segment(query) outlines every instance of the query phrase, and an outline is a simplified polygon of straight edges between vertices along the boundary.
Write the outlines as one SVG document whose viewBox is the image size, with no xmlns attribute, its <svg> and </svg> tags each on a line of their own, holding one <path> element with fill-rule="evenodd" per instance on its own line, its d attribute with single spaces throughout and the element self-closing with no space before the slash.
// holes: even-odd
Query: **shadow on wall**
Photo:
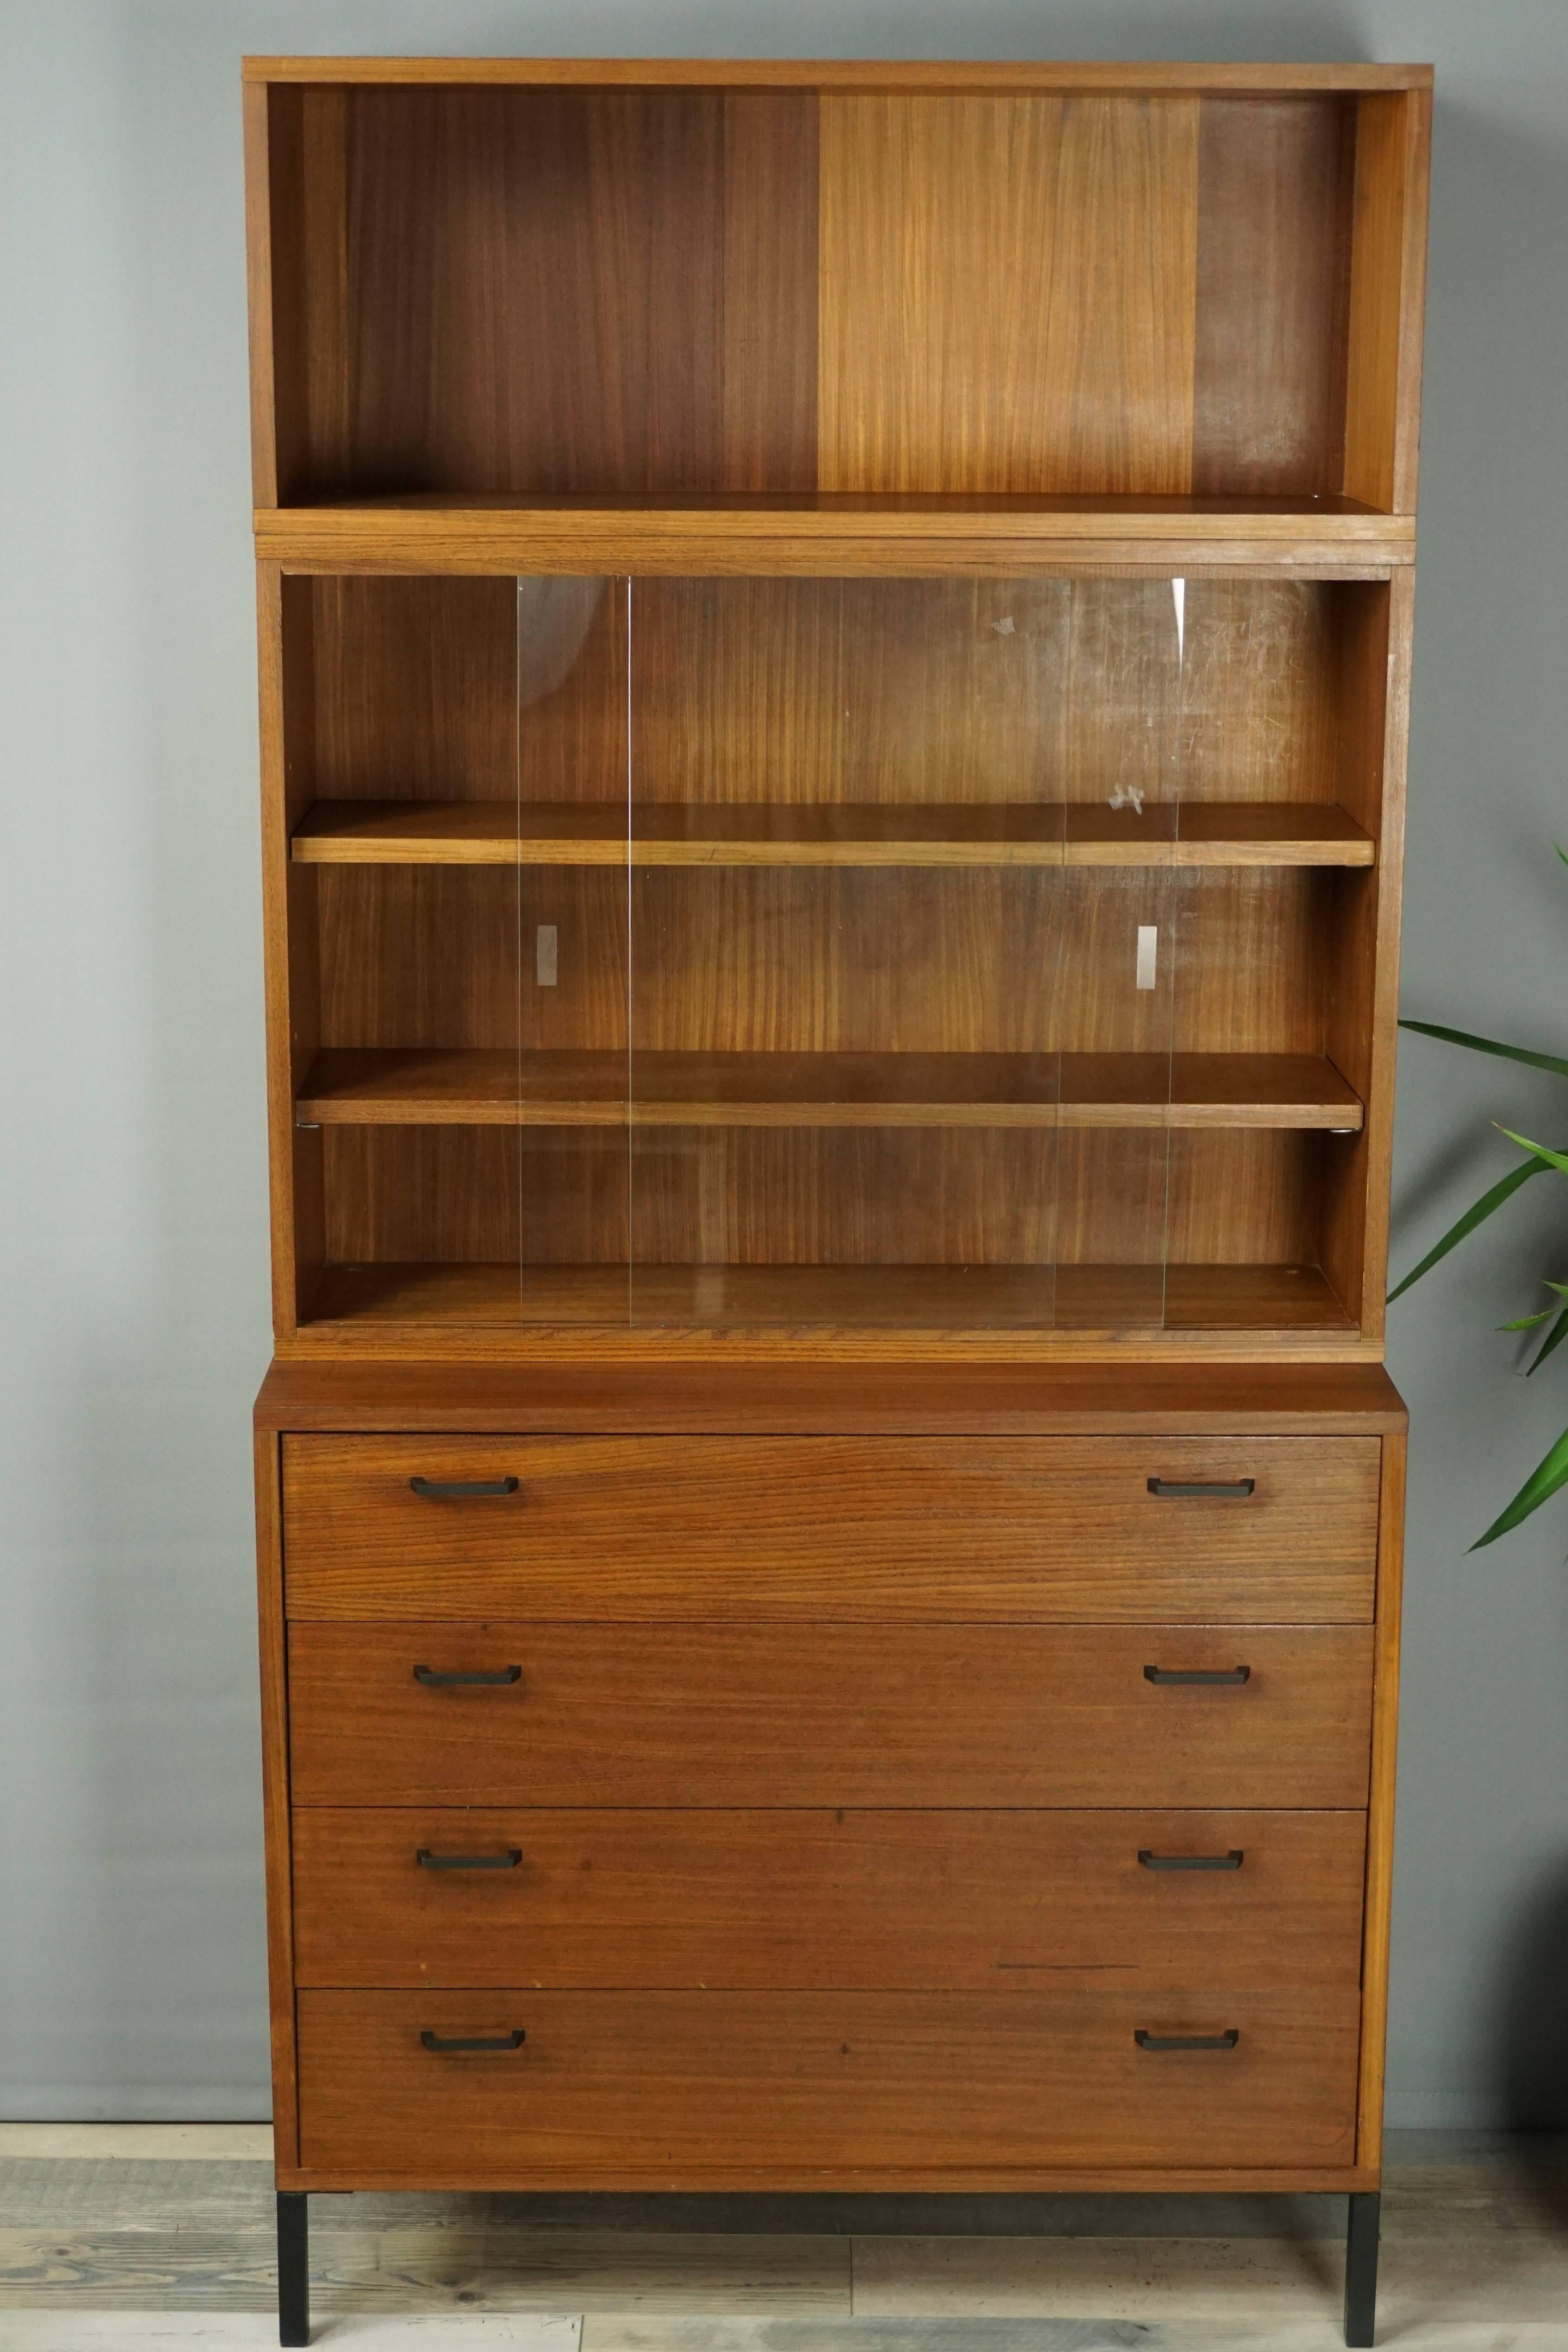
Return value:
<svg viewBox="0 0 1568 2352">
<path fill-rule="evenodd" d="M 1500 2019 L 1501 2072 L 1507 2125 L 1513 2131 L 1539 2135 L 1568 2132 L 1568 1858 L 1564 1858 L 1546 1878 L 1523 1910 L 1503 1979 Z M 1542 2186 L 1559 2218 L 1568 2222 L 1568 2168 L 1563 2166 L 1562 2143 L 1542 2140 L 1537 2143 Z"/>
</svg>

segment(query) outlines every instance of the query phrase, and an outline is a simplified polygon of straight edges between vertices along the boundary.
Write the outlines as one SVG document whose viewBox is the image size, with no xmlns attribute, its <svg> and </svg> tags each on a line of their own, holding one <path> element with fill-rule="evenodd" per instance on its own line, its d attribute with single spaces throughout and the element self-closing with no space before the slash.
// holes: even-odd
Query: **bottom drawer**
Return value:
<svg viewBox="0 0 1568 2352">
<path fill-rule="evenodd" d="M 1163 1993 L 916 1994 L 301 1991 L 298 2002 L 301 2166 L 436 2185 L 444 2180 L 587 2186 L 599 2179 L 699 2186 L 717 2173 L 789 2177 L 1079 2167 L 1339 2165 L 1353 2158 L 1359 1996 L 1347 1988 L 1308 1994 Z M 1194 2038 L 1219 2047 L 1164 2047 Z"/>
</svg>

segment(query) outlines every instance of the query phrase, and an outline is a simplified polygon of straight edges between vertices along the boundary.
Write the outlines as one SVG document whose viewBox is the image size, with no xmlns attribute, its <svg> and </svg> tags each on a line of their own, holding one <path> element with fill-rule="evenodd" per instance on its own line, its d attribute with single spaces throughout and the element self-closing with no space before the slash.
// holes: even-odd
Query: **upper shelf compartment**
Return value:
<svg viewBox="0 0 1568 2352">
<path fill-rule="evenodd" d="M 692 500 L 721 501 L 736 539 L 769 535 L 775 562 L 803 562 L 795 538 L 831 538 L 831 509 L 768 516 L 768 499 L 833 499 L 849 538 L 879 499 L 904 501 L 903 537 L 955 525 L 942 500 L 973 499 L 972 539 L 1020 534 L 997 500 L 1124 501 L 1106 545 L 1171 529 L 1162 500 L 1208 502 L 1216 563 L 1267 521 L 1355 526 L 1412 513 L 1426 91 L 1419 73 L 1256 74 L 1007 68 L 1007 89 L 968 68 L 752 68 L 745 86 L 720 68 L 651 69 L 597 87 L 569 68 L 441 79 L 322 66 L 309 82 L 256 68 L 247 88 L 256 220 L 258 508 L 296 509 L 263 524 L 265 551 L 303 562 L 311 515 L 322 563 L 395 562 L 399 534 L 422 541 L 430 562 L 487 563 L 482 501 L 530 511 L 542 540 L 541 501 L 563 500 L 558 568 L 607 560 L 581 539 L 643 509 L 645 538 Z M 440 552 L 443 508 L 462 518 L 463 550 Z M 489 561 L 505 564 L 506 516 L 489 522 Z"/>
</svg>

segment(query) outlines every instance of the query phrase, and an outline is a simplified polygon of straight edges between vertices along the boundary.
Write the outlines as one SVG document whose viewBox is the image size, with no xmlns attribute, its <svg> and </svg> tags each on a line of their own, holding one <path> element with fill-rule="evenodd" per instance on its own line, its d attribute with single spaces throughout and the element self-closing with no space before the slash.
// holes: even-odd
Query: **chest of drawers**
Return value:
<svg viewBox="0 0 1568 2352">
<path fill-rule="evenodd" d="M 495 1374 L 411 1367 L 274 1369 L 258 1418 L 279 2185 L 288 2199 L 345 2186 L 685 2189 L 1269 2187 L 1377 2190 L 1405 1421 L 1380 1370 L 993 1374 L 963 1392 L 937 1367 L 886 1385 L 849 1372 L 805 1387 L 772 1374 Z"/>
</svg>

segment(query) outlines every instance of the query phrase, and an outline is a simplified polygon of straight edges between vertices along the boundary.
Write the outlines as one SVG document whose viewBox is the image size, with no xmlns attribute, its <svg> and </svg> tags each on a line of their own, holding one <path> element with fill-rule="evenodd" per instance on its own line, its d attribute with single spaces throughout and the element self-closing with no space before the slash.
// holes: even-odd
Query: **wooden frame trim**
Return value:
<svg viewBox="0 0 1568 2352">
<path fill-rule="evenodd" d="M 1308 2167 L 1226 2170 L 1189 2168 L 1063 2169 L 977 2168 L 967 2172 L 829 2169 L 810 2173 L 789 2169 L 647 2168 L 640 2171 L 587 2169 L 529 2174 L 470 2170 L 432 2173 L 348 2172 L 279 2165 L 278 2186 L 281 2189 L 321 2192 L 379 2191 L 517 2193 L 651 2191 L 866 2194 L 872 2193 L 1007 2193 L 1053 2194 L 1180 2193 L 1343 2193 L 1378 2190 L 1380 2175 L 1363 2167 Z"/>
<path fill-rule="evenodd" d="M 971 1367 L 958 1385 L 948 1369 L 904 1363 L 887 1372 L 822 1361 L 747 1372 L 726 1360 L 721 1368 L 662 1366 L 657 1385 L 634 1367 L 553 1362 L 533 1365 L 382 1362 L 345 1374 L 334 1367 L 275 1360 L 256 1402 L 258 1427 L 280 1432 L 539 1434 L 641 1433 L 1105 1435 L 1142 1433 L 1212 1437 L 1404 1435 L 1408 1421 L 1403 1402 L 1382 1366 L 1145 1369 L 1131 1375 L 1117 1362 L 1080 1367 Z"/>
<path fill-rule="evenodd" d="M 669 59 L 321 56 L 247 56 L 241 68 L 246 83 L 366 83 L 771 88 L 879 91 L 1064 89 L 1269 94 L 1429 90 L 1435 71 L 1429 64 L 1089 61 L 895 61 L 823 59 Z"/>
<path fill-rule="evenodd" d="M 1363 2021 L 1358 2094 L 1357 2157 L 1359 2166 L 1377 2173 L 1382 2155 L 1394 1816 L 1407 1438 L 1403 1430 L 1384 1435 L 1380 1499 L 1373 1675 L 1373 1746 L 1370 1770 L 1363 1979 Z"/>
<path fill-rule="evenodd" d="M 257 1526 L 264 1829 L 275 2160 L 279 2180 L 297 2165 L 299 2150 L 286 1643 L 283 1583 L 280 1439 L 258 1421 L 254 1442 Z"/>
<path fill-rule="evenodd" d="M 1370 1032 L 1370 1078 L 1364 1093 L 1365 1202 L 1359 1322 L 1363 1338 L 1383 1350 L 1385 1331 L 1396 1055 L 1415 586 L 1413 572 L 1391 578 L 1382 772 L 1381 816 L 1374 884 L 1377 896 L 1373 968 L 1373 1017 Z"/>
<path fill-rule="evenodd" d="M 1414 521 L 1373 511 L 1261 513 L 1221 505 L 1210 512 L 1099 511 L 1089 507 L 1035 512 L 791 507 L 739 502 L 658 508 L 564 502 L 496 507 L 367 505 L 261 508 L 254 515 L 258 558 L 293 572 L 693 574 L 818 573 L 832 576 L 977 571 L 1008 575 L 1031 567 L 1183 570 L 1277 567 L 1290 577 L 1314 567 L 1333 577 L 1384 577 L 1415 561 Z"/>
</svg>

